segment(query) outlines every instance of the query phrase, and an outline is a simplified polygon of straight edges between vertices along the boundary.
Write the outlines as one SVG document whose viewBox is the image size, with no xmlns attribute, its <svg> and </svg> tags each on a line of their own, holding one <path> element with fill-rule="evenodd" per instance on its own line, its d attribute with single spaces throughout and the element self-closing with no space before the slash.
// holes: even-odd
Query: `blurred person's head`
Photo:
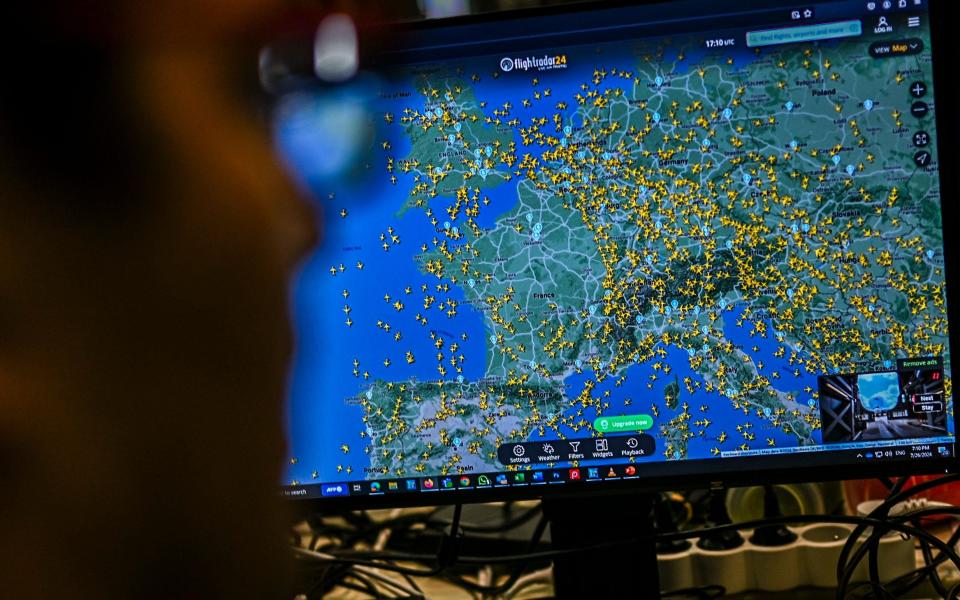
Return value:
<svg viewBox="0 0 960 600">
<path fill-rule="evenodd" d="M 255 49 L 247 46 L 243 34 L 269 18 L 279 0 L 159 0 L 145 3 L 104 0 L 84 3 L 19 3 L 2 44 L 4 66 L 0 82 L 0 584 L 4 598 L 266 597 L 280 588 L 284 559 L 284 517 L 275 491 L 284 450 L 280 413 L 290 344 L 286 294 L 290 272 L 312 239 L 312 220 L 274 161 L 267 132 L 243 103 L 256 72 Z"/>
</svg>

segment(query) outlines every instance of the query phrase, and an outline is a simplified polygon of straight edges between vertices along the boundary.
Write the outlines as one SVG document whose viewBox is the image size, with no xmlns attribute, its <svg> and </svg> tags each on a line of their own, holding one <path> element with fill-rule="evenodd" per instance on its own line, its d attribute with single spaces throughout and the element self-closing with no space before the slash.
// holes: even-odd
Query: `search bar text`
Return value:
<svg viewBox="0 0 960 600">
<path fill-rule="evenodd" d="M 850 20 L 840 22 L 748 32 L 747 37 L 747 47 L 759 47 L 791 43 L 814 41 L 857 36 L 862 35 L 862 25 L 860 20 Z"/>
</svg>

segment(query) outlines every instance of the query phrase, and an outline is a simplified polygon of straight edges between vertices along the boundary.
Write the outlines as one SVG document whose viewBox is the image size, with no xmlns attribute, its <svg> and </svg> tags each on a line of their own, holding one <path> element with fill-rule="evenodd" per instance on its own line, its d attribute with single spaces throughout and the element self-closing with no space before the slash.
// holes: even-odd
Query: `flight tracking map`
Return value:
<svg viewBox="0 0 960 600">
<path fill-rule="evenodd" d="M 703 36 L 683 36 L 443 61 L 400 68 L 381 82 L 370 112 L 373 148 L 360 185 L 319 191 L 325 214 L 325 240 L 306 266 L 296 288 L 298 348 L 290 399 L 291 454 L 285 484 L 454 475 L 597 463 L 549 453 L 555 443 L 643 433 L 649 452 L 632 454 L 631 464 L 811 450 L 832 443 L 864 443 L 888 436 L 950 438 L 953 432 L 943 248 L 929 34 L 925 23 L 909 32 L 923 51 L 877 58 L 870 43 L 904 37 L 866 35 L 839 40 L 748 48 L 705 47 Z M 888 396 L 857 403 L 858 424 L 823 406 L 825 393 L 842 401 L 844 388 L 854 396 L 872 389 Z M 907 408 L 910 385 L 934 417 Z M 913 418 L 903 429 L 895 419 Z"/>
</svg>

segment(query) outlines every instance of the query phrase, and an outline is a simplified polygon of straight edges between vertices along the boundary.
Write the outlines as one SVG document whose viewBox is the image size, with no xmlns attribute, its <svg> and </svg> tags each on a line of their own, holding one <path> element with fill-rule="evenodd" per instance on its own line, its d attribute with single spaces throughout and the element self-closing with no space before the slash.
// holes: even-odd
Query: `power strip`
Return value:
<svg viewBox="0 0 960 600">
<path fill-rule="evenodd" d="M 797 539 L 789 545 L 774 547 L 757 546 L 750 542 L 751 531 L 743 531 L 744 543 L 739 548 L 723 551 L 713 551 L 701 549 L 694 538 L 689 549 L 679 553 L 658 555 L 661 589 L 671 590 L 716 585 L 722 585 L 728 594 L 751 590 L 775 592 L 802 587 L 835 588 L 837 584 L 836 571 L 841 550 L 854 528 L 839 524 L 820 524 L 788 529 L 797 534 Z M 917 568 L 913 539 L 892 532 L 881 539 L 879 545 L 879 568 L 883 581 L 889 581 Z M 868 564 L 863 560 L 854 573 L 852 582 L 866 581 L 868 577 Z"/>
</svg>

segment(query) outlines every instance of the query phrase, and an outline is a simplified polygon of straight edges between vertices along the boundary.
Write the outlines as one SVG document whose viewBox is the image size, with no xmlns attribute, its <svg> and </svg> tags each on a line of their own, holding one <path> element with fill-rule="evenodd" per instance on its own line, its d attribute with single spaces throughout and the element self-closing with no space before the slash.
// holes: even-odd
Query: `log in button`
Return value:
<svg viewBox="0 0 960 600">
<path fill-rule="evenodd" d="M 910 38 L 910 39 L 895 41 L 882 41 L 871 44 L 869 49 L 870 55 L 874 58 L 885 58 L 914 55 L 921 53 L 925 48 L 923 41 L 918 38 Z"/>
</svg>

